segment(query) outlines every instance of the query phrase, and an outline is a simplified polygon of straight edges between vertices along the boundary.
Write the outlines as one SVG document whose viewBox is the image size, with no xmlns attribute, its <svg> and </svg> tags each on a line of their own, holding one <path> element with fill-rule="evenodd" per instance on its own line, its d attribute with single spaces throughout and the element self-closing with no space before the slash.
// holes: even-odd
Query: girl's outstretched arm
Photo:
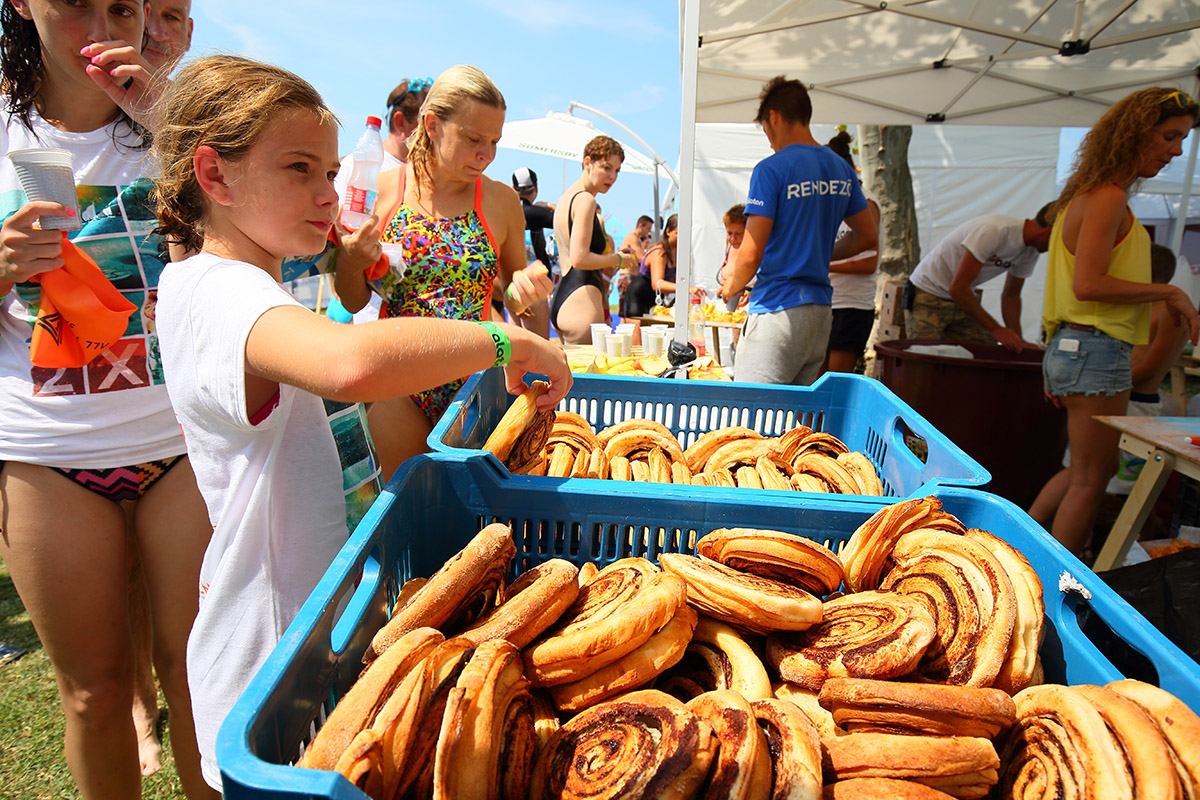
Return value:
<svg viewBox="0 0 1200 800">
<path fill-rule="evenodd" d="M 490 331 L 479 323 L 431 318 L 390 318 L 353 326 L 336 323 L 302 308 L 288 305 L 272 308 L 261 315 L 252 328 L 246 343 L 246 373 L 251 376 L 298 387 L 324 398 L 351 402 L 367 402 L 413 394 L 493 366 L 498 356 Z M 552 390 L 538 400 L 541 407 L 552 408 L 568 391 L 573 380 L 563 349 L 514 325 L 498 324 L 510 339 L 512 356 L 506 371 L 508 389 L 514 393 L 524 390 L 523 375 L 528 372 L 546 375 Z"/>
</svg>

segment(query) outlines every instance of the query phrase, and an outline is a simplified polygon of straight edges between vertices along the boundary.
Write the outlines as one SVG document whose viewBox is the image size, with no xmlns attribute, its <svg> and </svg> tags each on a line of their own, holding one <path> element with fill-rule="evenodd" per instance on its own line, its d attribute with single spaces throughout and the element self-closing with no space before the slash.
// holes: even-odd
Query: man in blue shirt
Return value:
<svg viewBox="0 0 1200 800">
<path fill-rule="evenodd" d="M 736 352 L 734 375 L 737 381 L 798 385 L 810 385 L 818 376 L 825 356 L 832 321 L 829 264 L 877 246 L 877 229 L 853 169 L 845 160 L 813 139 L 809 126 L 812 114 L 811 101 L 802 83 L 778 75 L 764 86 L 756 119 L 776 154 L 758 163 L 753 171 L 745 211 L 747 218 L 744 240 L 732 269 L 726 270 L 720 293 L 725 298 L 736 297 L 757 274 L 750 296 L 747 321 Z M 851 232 L 834 242 L 842 220 Z"/>
</svg>

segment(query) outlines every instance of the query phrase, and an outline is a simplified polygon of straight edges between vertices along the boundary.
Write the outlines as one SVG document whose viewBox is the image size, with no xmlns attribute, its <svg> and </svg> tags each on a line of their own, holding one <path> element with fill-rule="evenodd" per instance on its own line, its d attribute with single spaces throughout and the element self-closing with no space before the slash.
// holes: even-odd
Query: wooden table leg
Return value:
<svg viewBox="0 0 1200 800">
<path fill-rule="evenodd" d="M 1106 571 L 1122 564 L 1133 542 L 1137 540 L 1140 531 L 1175 466 L 1175 455 L 1156 449 L 1148 457 L 1093 566 L 1096 572 Z"/>
</svg>

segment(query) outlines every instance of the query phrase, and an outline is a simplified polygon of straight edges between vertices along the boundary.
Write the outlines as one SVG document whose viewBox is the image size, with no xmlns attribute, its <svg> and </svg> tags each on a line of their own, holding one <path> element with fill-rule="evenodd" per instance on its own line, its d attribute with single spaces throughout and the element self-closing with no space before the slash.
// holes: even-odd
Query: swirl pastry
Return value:
<svg viewBox="0 0 1200 800">
<path fill-rule="evenodd" d="M 524 647 L 552 625 L 571 606 L 579 592 L 578 571 L 573 564 L 563 559 L 552 559 L 528 570 L 516 579 L 505 591 L 505 601 L 477 624 L 459 635 L 478 645 L 492 639 L 506 639 L 518 648 Z"/>
<path fill-rule="evenodd" d="M 873 496 L 883 496 L 885 492 L 874 465 L 864 454 L 856 451 L 848 451 L 837 456 L 837 460 L 857 482 L 859 486 L 858 493 Z"/>
<path fill-rule="evenodd" d="M 710 727 L 673 697 L 654 690 L 641 690 L 610 700 L 578 714 L 553 735 L 535 764 L 529 795 L 530 800 L 614 800 L 621 798 L 671 798 L 682 800 L 692 797 L 706 778 L 715 752 L 715 742 Z"/>
<path fill-rule="evenodd" d="M 705 791 L 697 800 L 768 800 L 771 786 L 772 764 L 768 742 L 747 699 L 735 691 L 721 690 L 701 694 L 687 703 L 687 708 L 710 726 L 718 744 Z"/>
<path fill-rule="evenodd" d="M 597 438 L 590 424 L 581 416 L 572 412 L 558 411 L 555 416 L 548 442 L 548 446 L 561 443 L 570 444 L 575 451 L 584 450 L 589 452 L 598 446 Z"/>
<path fill-rule="evenodd" d="M 674 436 L 670 430 L 660 423 L 649 419 L 641 418 L 630 418 L 605 428 L 597 433 L 597 442 L 599 446 L 606 447 L 611 440 L 618 435 L 627 432 L 645 430 L 655 432 L 663 436 L 674 439 Z"/>
<path fill-rule="evenodd" d="M 740 466 L 754 466 L 760 457 L 777 455 L 777 440 L 762 438 L 742 438 L 725 443 L 716 448 L 704 462 L 703 471 L 709 474 L 718 469 L 727 469 L 733 471 Z"/>
<path fill-rule="evenodd" d="M 804 713 L 796 706 L 786 701 L 771 698 L 752 701 L 751 707 L 765 734 L 771 755 L 772 777 L 772 800 L 800 800 L 820 797 L 822 777 L 821 741 L 815 728 Z"/>
<path fill-rule="evenodd" d="M 556 710 L 549 696 L 544 689 L 530 689 L 532 702 L 534 728 L 538 754 L 544 749 L 550 738 L 561 726 Z"/>
<path fill-rule="evenodd" d="M 604 455 L 608 463 L 610 480 L 629 481 L 633 480 L 633 474 L 631 465 L 628 459 L 622 456 L 618 456 L 610 459 Z M 604 451 L 601 451 L 602 456 Z"/>
<path fill-rule="evenodd" d="M 794 463 L 795 459 L 809 452 L 821 453 L 835 459 L 842 454 L 848 451 L 846 445 L 838 438 L 832 434 L 814 431 L 810 431 L 793 447 L 795 454 L 790 460 Z"/>
<path fill-rule="evenodd" d="M 904 780 L 887 778 L 858 778 L 831 783 L 824 786 L 823 800 L 951 800 L 952 796 L 922 784 Z"/>
<path fill-rule="evenodd" d="M 892 556 L 896 564 L 883 581 L 881 589 L 909 595 L 925 602 L 935 622 L 936 634 L 917 670 L 937 682 L 970 686 L 990 686 L 1008 657 L 1016 614 L 1016 595 L 1006 570 L 989 550 L 966 537 L 935 530 L 922 530 L 906 534 L 897 541 Z"/>
<path fill-rule="evenodd" d="M 650 470 L 646 460 L 630 460 L 630 468 L 632 475 L 633 482 L 643 483 L 650 482 Z"/>
<path fill-rule="evenodd" d="M 721 563 L 734 569 L 796 586 L 819 597 L 836 590 L 843 581 L 843 566 L 837 556 L 828 548 L 804 538 L 778 531 L 742 528 L 724 528 L 715 530 L 700 539 L 696 549 L 698 555 Z"/>
<path fill-rule="evenodd" d="M 792 470 L 789 465 L 769 456 L 763 456 L 756 461 L 755 466 L 762 488 L 771 490 L 786 491 L 794 491 L 791 481 Z"/>
<path fill-rule="evenodd" d="M 597 446 L 590 453 L 585 471 L 585 477 L 593 479 L 607 479 L 609 476 L 609 462 L 604 453 L 603 449 Z"/>
<path fill-rule="evenodd" d="M 704 473 L 700 473 L 707 475 L 708 485 L 716 487 L 737 489 L 738 485 L 733 473 L 728 469 L 724 468 L 720 468 Z"/>
<path fill-rule="evenodd" d="M 693 482 L 691 472 L 686 464 L 677 461 L 670 464 L 671 474 L 671 482 L 680 485 L 689 485 Z"/>
<path fill-rule="evenodd" d="M 806 591 L 780 582 L 735 570 L 716 562 L 676 553 L 662 553 L 659 562 L 665 571 L 679 576 L 687 585 L 687 602 L 699 612 L 750 631 L 762 633 L 778 630 L 801 630 L 821 621 L 821 602 Z"/>
<path fill-rule="evenodd" d="M 1015 697 L 1018 722 L 1004 739 L 1002 750 L 1004 768 L 1000 776 L 999 796 L 1019 798 L 1055 797 L 1068 798 L 1132 798 L 1132 777 L 1124 767 L 1123 754 L 1098 711 L 1082 694 L 1064 686 L 1046 685 L 1029 687 Z"/>
<path fill-rule="evenodd" d="M 442 634 L 431 628 L 417 628 L 400 638 L 394 651 L 389 651 L 370 665 L 359 677 L 334 708 L 298 763 L 302 767 L 330 770 L 335 768 L 343 753 L 359 733 L 371 726 L 392 693 L 405 677 L 436 647 L 444 641 Z"/>
<path fill-rule="evenodd" d="M 809 427 L 801 425 L 784 432 L 777 440 L 778 455 L 781 459 L 790 464 L 800 452 L 803 441 L 814 432 Z"/>
<path fill-rule="evenodd" d="M 860 778 L 899 778 L 927 785 L 958 798 L 981 798 L 986 796 L 997 780 L 1000 761 L 991 741 L 985 738 L 950 736 L 911 736 L 880 733 L 852 733 L 844 736 L 823 740 L 825 775 L 839 781 Z"/>
<path fill-rule="evenodd" d="M 1084 696 L 1096 709 L 1113 735 L 1124 756 L 1126 767 L 1132 776 L 1133 793 L 1135 800 L 1182 800 L 1183 793 L 1170 750 L 1157 725 L 1138 704 L 1126 697 L 1104 687 L 1083 685 L 1071 687 Z"/>
<path fill-rule="evenodd" d="M 671 467 L 672 463 L 665 453 L 661 448 L 656 447 L 651 449 L 647 458 L 647 462 L 650 472 L 651 478 L 651 482 L 660 483 L 672 483 L 672 471 Z"/>
<path fill-rule="evenodd" d="M 555 413 L 551 408 L 537 412 L 528 425 L 516 439 L 504 463 L 516 474 L 531 474 L 533 470 L 543 474 L 549 467 L 546 451 L 547 444 L 553 424 Z"/>
<path fill-rule="evenodd" d="M 760 658 L 733 627 L 708 617 L 700 617 L 682 659 L 656 683 L 656 687 L 686 701 L 704 692 L 732 690 L 749 700 L 769 698 L 773 696 L 769 678 Z"/>
<path fill-rule="evenodd" d="M 509 525 L 494 523 L 484 528 L 458 553 L 445 563 L 375 635 L 362 660 L 369 664 L 406 633 L 420 627 L 429 627 L 452 631 L 460 630 L 471 625 L 494 606 L 503 588 L 504 574 L 516 550 Z"/>
<path fill-rule="evenodd" d="M 507 464 L 518 440 L 538 415 L 537 398 L 549 391 L 549 384 L 544 381 L 533 381 L 525 391 L 514 400 L 484 444 L 483 449 L 493 452 L 501 461 Z"/>
<path fill-rule="evenodd" d="M 549 455 L 547 459 L 546 476 L 554 478 L 570 478 L 574 470 L 578 452 L 570 445 L 566 443 L 547 444 Z"/>
<path fill-rule="evenodd" d="M 766 651 L 768 662 L 776 668 L 782 678 L 803 688 L 818 690 L 828 677 L 856 677 L 885 679 L 907 674 L 914 669 L 934 638 L 934 621 L 923 602 L 907 595 L 883 592 L 859 592 L 824 603 L 822 622 L 806 631 L 771 635 L 767 640 Z"/>
<path fill-rule="evenodd" d="M 1132 700 L 1145 710 L 1158 727 L 1167 744 L 1185 796 L 1190 800 L 1200 797 L 1200 718 L 1186 705 L 1172 694 L 1155 686 L 1135 680 L 1122 680 L 1107 684 L 1107 688 Z"/>
<path fill-rule="evenodd" d="M 398 612 L 408 605 L 412 598 L 420 588 L 428 582 L 428 579 L 423 577 L 414 577 L 405 582 L 402 586 L 398 594 L 394 604 L 391 616 L 395 616 Z"/>
<path fill-rule="evenodd" d="M 655 633 L 640 647 L 616 661 L 577 681 L 549 686 L 548 690 L 557 708 L 563 712 L 579 711 L 632 689 L 645 686 L 682 658 L 698 620 L 694 610 L 682 604 L 663 628 Z"/>
<path fill-rule="evenodd" d="M 455 687 L 449 691 L 434 755 L 433 800 L 524 800 L 527 793 L 532 762 L 537 752 L 532 701 L 516 647 L 504 640 L 493 640 L 479 646 L 459 676 Z"/>
<path fill-rule="evenodd" d="M 816 475 L 836 493 L 843 494 L 855 494 L 860 492 L 861 486 L 859 481 L 846 466 L 835 458 L 823 452 L 811 450 L 799 455 L 792 465 L 795 473 Z"/>
<path fill-rule="evenodd" d="M 816 729 L 821 739 L 834 736 L 844 735 L 844 731 L 837 726 L 831 713 L 819 703 L 818 692 L 785 682 L 775 682 L 773 686 L 773 695 L 778 699 L 787 701 L 798 707 L 805 714 Z"/>
<path fill-rule="evenodd" d="M 741 426 L 727 426 L 705 433 L 695 440 L 685 451 L 686 466 L 693 472 L 702 471 L 709 457 L 720 447 L 731 442 L 747 439 L 763 439 L 762 435 L 748 428 Z"/>
<path fill-rule="evenodd" d="M 854 532 L 840 555 L 845 567 L 847 588 L 852 592 L 877 589 L 891 563 L 890 558 L 895 542 L 906 533 L 924 528 L 932 528 L 960 534 L 965 533 L 965 528 L 956 518 L 943 511 L 940 501 L 932 497 L 905 501 L 888 506 L 875 513 Z"/>
<path fill-rule="evenodd" d="M 683 451 L 675 437 L 668 432 L 664 433 L 655 427 L 640 427 L 619 433 L 607 439 L 603 446 L 606 455 L 610 460 L 619 456 L 626 457 L 632 461 L 642 457 L 654 448 L 659 448 L 673 461 L 684 462 Z"/>
<path fill-rule="evenodd" d="M 818 476 L 810 473 L 796 473 L 792 475 L 791 481 L 795 490 L 801 492 L 816 492 L 827 493 L 835 491 L 831 486 Z"/>
<path fill-rule="evenodd" d="M 695 473 L 691 476 L 690 485 L 697 486 L 708 486 L 712 485 L 710 481 L 710 476 L 700 471 L 699 473 Z"/>
<path fill-rule="evenodd" d="M 615 562 L 599 572 L 594 579 L 582 587 L 573 605 L 552 629 L 523 652 L 526 674 L 535 685 L 552 685 L 580 680 L 619 660 L 642 645 L 671 619 L 685 599 L 685 584 L 674 576 L 659 572 L 651 563 L 631 558 Z"/>
<path fill-rule="evenodd" d="M 1044 613 L 1043 587 L 1040 578 L 1024 556 L 1012 546 L 990 533 L 976 529 L 970 529 L 965 534 L 968 539 L 986 548 L 999 562 L 1012 583 L 1016 605 L 1014 628 L 1008 655 L 1002 664 L 992 685 L 1013 695 L 1038 681 L 1034 680 L 1043 633 Z"/>
<path fill-rule="evenodd" d="M 735 480 L 739 488 L 746 489 L 760 489 L 764 488 L 758 472 L 755 466 L 738 466 L 735 475 Z"/>
<path fill-rule="evenodd" d="M 1015 704 L 1009 695 L 997 689 L 845 678 L 831 678 L 820 688 L 819 703 L 830 711 L 836 724 L 850 732 L 865 731 L 904 734 L 962 736 L 992 739 L 1015 723 L 1016 711 Z"/>
</svg>

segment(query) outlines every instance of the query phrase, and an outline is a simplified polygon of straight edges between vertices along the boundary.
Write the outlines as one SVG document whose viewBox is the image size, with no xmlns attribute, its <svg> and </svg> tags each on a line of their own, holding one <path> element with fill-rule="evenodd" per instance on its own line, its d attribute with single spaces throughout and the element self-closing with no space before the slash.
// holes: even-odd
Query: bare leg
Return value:
<svg viewBox="0 0 1200 800">
<path fill-rule="evenodd" d="M 138 502 L 134 509 L 133 528 L 141 555 L 151 611 L 155 667 L 168 705 L 172 752 L 183 789 L 189 799 L 219 797 L 202 779 L 186 673 L 186 644 L 198 607 L 200 565 L 213 530 L 188 460 L 184 459 L 159 480 Z"/>
<path fill-rule="evenodd" d="M 433 427 L 424 414 L 409 397 L 374 402 L 367 412 L 368 427 L 379 458 L 384 482 L 390 480 L 398 467 L 410 457 L 429 451 L 426 440 Z"/>
<path fill-rule="evenodd" d="M 158 724 L 160 713 L 158 706 L 158 693 L 153 678 L 152 660 L 153 656 L 152 628 L 147 590 L 140 557 L 137 553 L 136 542 L 130 542 L 129 553 L 129 603 L 130 623 L 133 647 L 133 705 L 132 714 L 137 736 L 139 757 L 142 776 L 151 776 L 161 768 L 162 745 L 158 735 Z"/>
<path fill-rule="evenodd" d="M 1078 554 L 1087 546 L 1091 533 L 1095 515 L 1105 488 L 1117 465 L 1119 432 L 1094 420 L 1093 415 L 1123 415 L 1127 409 L 1129 391 L 1112 397 L 1079 395 L 1069 395 L 1063 398 L 1068 414 L 1068 429 L 1071 452 L 1071 464 L 1069 468 L 1069 485 L 1055 517 L 1051 532 L 1057 540 L 1074 553 Z"/>
<path fill-rule="evenodd" d="M 135 732 L 130 712 L 133 696 L 130 678 L 131 640 L 127 608 L 126 517 L 120 506 L 85 489 L 49 468 L 9 461 L 0 472 L 0 552 L 53 667 L 66 722 L 64 749 L 69 770 L 83 798 L 139 798 L 141 781 Z"/>
<path fill-rule="evenodd" d="M 833 350 L 827 351 L 827 365 L 825 371 L 831 372 L 850 373 L 854 372 L 860 355 L 849 351 Z"/>
<path fill-rule="evenodd" d="M 566 344 L 591 344 L 591 324 L 604 322 L 604 297 L 596 287 L 584 284 L 572 292 L 561 304 L 557 318 L 559 335 Z"/>
<path fill-rule="evenodd" d="M 1038 494 L 1028 513 L 1036 521 L 1045 528 L 1049 530 L 1058 509 L 1070 485 L 1070 468 L 1063 468 L 1051 478 Z"/>
</svg>

